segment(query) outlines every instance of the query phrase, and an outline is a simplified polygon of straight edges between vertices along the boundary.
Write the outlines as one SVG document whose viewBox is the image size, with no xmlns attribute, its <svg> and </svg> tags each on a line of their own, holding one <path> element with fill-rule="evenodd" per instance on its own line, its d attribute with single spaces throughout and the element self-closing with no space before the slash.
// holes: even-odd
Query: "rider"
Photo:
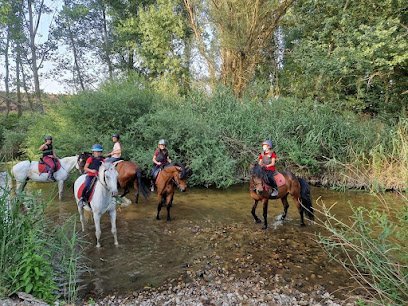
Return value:
<svg viewBox="0 0 408 306">
<path fill-rule="evenodd" d="M 48 174 L 48 179 L 54 181 L 55 181 L 55 179 L 53 175 L 56 168 L 56 165 L 57 157 L 54 150 L 52 142 L 52 136 L 49 135 L 44 137 L 44 144 L 42 144 L 39 148 L 43 155 L 41 159 L 44 163 L 46 166 Z"/>
<path fill-rule="evenodd" d="M 265 170 L 268 178 L 268 182 L 266 182 L 268 185 L 272 187 L 272 191 L 271 196 L 274 196 L 273 197 L 278 195 L 278 191 L 276 183 L 274 179 L 274 175 L 276 170 L 275 163 L 277 158 L 277 154 L 272 149 L 273 145 L 271 140 L 266 140 L 262 143 L 262 147 L 263 151 L 259 156 L 259 165 L 261 165 Z"/>
<path fill-rule="evenodd" d="M 155 179 L 157 176 L 160 170 L 161 169 L 166 165 L 170 163 L 171 163 L 171 159 L 169 157 L 168 151 L 166 147 L 167 143 L 165 139 L 160 139 L 158 143 L 158 146 L 155 151 L 152 160 L 154 164 L 151 173 L 152 178 L 151 183 L 151 189 L 152 193 L 154 191 Z"/>
<path fill-rule="evenodd" d="M 95 182 L 97 178 L 99 168 L 104 160 L 104 157 L 102 157 L 103 147 L 99 144 L 94 144 L 91 150 L 93 155 L 87 159 L 84 168 L 85 172 L 87 173 L 85 181 L 85 187 L 84 187 L 80 201 L 84 202 L 88 202 L 91 190 L 92 190 L 92 186 Z"/>
<path fill-rule="evenodd" d="M 105 160 L 108 162 L 110 162 L 112 163 L 122 159 L 121 157 L 122 147 L 120 140 L 120 135 L 116 133 L 112 135 L 112 140 L 114 144 L 113 148 L 111 152 L 107 154 L 107 156 L 111 156 Z"/>
</svg>

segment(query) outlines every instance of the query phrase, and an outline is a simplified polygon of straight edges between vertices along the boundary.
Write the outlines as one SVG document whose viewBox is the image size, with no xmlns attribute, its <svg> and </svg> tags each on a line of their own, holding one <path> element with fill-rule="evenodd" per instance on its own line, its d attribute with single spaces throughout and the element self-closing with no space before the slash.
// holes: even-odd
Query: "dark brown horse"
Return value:
<svg viewBox="0 0 408 306">
<path fill-rule="evenodd" d="M 312 221 L 314 218 L 313 209 L 311 199 L 309 185 L 302 179 L 297 177 L 289 171 L 281 172 L 284 178 L 284 184 L 278 187 L 279 194 L 276 197 L 270 198 L 270 187 L 264 182 L 268 181 L 266 172 L 260 165 L 256 164 L 251 168 L 250 191 L 250 195 L 255 200 L 251 212 L 257 224 L 262 222 L 256 215 L 256 208 L 259 201 L 263 202 L 263 209 L 264 225 L 263 229 L 267 229 L 268 225 L 267 221 L 268 203 L 269 199 L 281 199 L 284 209 L 281 220 L 285 219 L 287 215 L 287 211 L 289 206 L 287 198 L 289 194 L 292 196 L 297 206 L 300 216 L 300 225 L 304 227 L 304 212 Z"/>
<path fill-rule="evenodd" d="M 170 210 L 172 206 L 173 202 L 174 194 L 177 186 L 181 192 L 185 192 L 187 188 L 187 179 L 191 174 L 191 170 L 186 168 L 181 164 L 175 163 L 177 164 L 171 164 L 163 168 L 159 173 L 156 179 L 157 194 L 158 198 L 158 204 L 156 220 L 160 220 L 160 212 L 163 205 L 167 208 L 167 221 L 171 220 L 170 214 Z"/>
<path fill-rule="evenodd" d="M 123 197 L 129 193 L 129 188 L 133 185 L 135 192 L 135 203 L 138 204 L 139 194 L 139 190 L 145 198 L 147 198 L 149 191 L 146 185 L 142 179 L 142 172 L 139 166 L 135 163 L 131 161 L 121 161 L 116 164 L 116 169 L 118 172 L 118 182 L 119 186 L 123 189 L 123 194 L 120 196 Z M 84 152 L 79 155 L 78 160 L 78 166 L 81 173 L 83 173 L 84 166 L 88 157 L 92 156 L 92 154 L 88 152 Z"/>
</svg>

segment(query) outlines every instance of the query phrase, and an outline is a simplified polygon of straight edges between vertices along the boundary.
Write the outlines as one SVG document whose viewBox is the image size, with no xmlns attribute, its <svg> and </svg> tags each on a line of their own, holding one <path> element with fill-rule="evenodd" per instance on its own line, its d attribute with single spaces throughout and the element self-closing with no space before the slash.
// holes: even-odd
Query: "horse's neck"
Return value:
<svg viewBox="0 0 408 306">
<path fill-rule="evenodd" d="M 66 157 L 60 160 L 61 165 L 66 171 L 70 172 L 74 167 L 77 161 L 77 156 L 72 156 L 70 157 Z"/>
</svg>

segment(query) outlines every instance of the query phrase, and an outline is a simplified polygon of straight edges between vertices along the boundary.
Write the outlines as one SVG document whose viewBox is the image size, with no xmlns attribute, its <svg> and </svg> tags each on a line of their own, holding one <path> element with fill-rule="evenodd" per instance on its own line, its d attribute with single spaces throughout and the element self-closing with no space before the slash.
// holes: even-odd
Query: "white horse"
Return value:
<svg viewBox="0 0 408 306">
<path fill-rule="evenodd" d="M 39 163 L 36 161 L 30 161 L 26 160 L 18 163 L 12 168 L 12 172 L 14 177 L 16 181 L 16 191 L 19 192 L 23 191 L 29 179 L 36 182 L 53 182 L 48 179 L 48 173 L 39 173 L 38 166 Z M 61 168 L 53 174 L 54 177 L 58 184 L 58 188 L 59 200 L 63 199 L 62 198 L 63 188 L 64 181 L 68 179 L 69 173 L 77 164 L 78 155 L 75 156 L 67 157 L 60 159 Z"/>
<path fill-rule="evenodd" d="M 95 184 L 93 195 L 90 204 L 90 209 L 88 206 L 78 205 L 79 200 L 78 191 L 85 180 L 86 175 L 81 176 L 74 182 L 74 194 L 78 208 L 83 232 L 85 230 L 84 221 L 84 209 L 92 211 L 95 225 L 95 231 L 97 242 L 96 247 L 100 247 L 100 238 L 101 234 L 100 223 L 101 216 L 107 211 L 109 211 L 111 223 L 111 231 L 114 237 L 114 244 L 118 246 L 116 224 L 116 200 L 112 197 L 118 194 L 117 181 L 118 173 L 113 165 L 113 164 L 107 162 L 100 165 L 97 181 Z"/>
</svg>

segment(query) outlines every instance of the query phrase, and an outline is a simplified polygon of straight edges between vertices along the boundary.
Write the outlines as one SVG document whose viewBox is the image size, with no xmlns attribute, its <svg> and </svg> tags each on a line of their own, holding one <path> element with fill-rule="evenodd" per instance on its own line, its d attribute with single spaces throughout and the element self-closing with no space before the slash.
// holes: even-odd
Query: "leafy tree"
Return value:
<svg viewBox="0 0 408 306">
<path fill-rule="evenodd" d="M 301 97 L 312 97 L 323 102 L 337 103 L 342 108 L 378 113 L 385 111 L 396 113 L 401 112 L 408 102 L 408 98 L 405 91 L 408 74 L 407 66 L 408 60 L 408 43 L 406 37 L 407 19 L 405 2 L 397 0 L 375 1 L 350 1 L 346 0 L 334 1 L 312 0 L 303 0 L 298 2 L 294 9 L 286 28 L 287 38 L 289 45 L 286 64 L 281 80 L 281 86 L 285 94 Z"/>
</svg>

